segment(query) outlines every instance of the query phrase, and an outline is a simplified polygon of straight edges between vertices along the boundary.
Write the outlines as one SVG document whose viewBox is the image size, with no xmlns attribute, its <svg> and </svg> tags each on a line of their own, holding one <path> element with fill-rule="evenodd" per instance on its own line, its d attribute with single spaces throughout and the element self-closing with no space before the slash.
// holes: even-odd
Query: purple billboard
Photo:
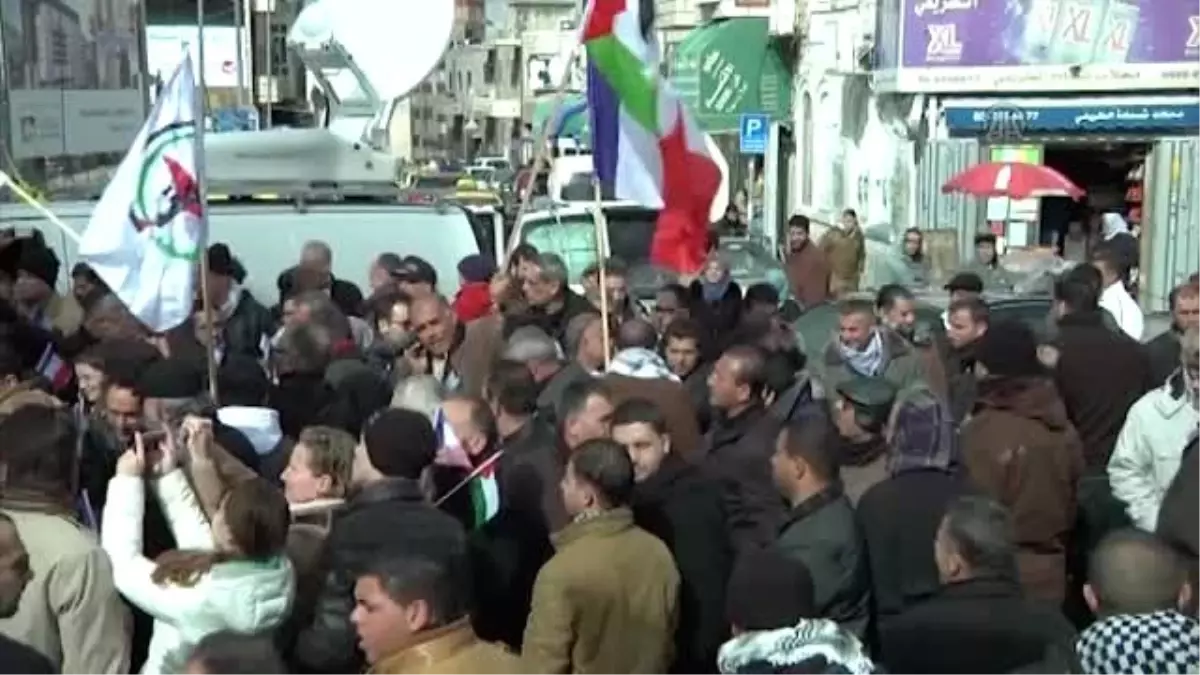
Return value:
<svg viewBox="0 0 1200 675">
<path fill-rule="evenodd" d="M 1196 0 L 881 0 L 876 55 L 877 84 L 882 91 L 915 92 L 961 92 L 1084 91 L 1194 89 L 1200 86 L 1200 4 Z"/>
</svg>

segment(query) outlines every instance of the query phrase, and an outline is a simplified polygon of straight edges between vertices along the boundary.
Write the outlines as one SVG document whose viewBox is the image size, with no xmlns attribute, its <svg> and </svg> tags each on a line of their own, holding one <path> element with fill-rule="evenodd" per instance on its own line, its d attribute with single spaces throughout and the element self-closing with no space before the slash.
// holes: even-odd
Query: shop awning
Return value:
<svg viewBox="0 0 1200 675">
<path fill-rule="evenodd" d="M 768 19 L 759 17 L 716 20 L 693 30 L 674 49 L 669 58 L 669 78 L 704 130 L 712 133 L 737 132 L 741 114 L 764 113 L 779 121 L 790 117 L 791 73 L 782 56 L 778 44 L 768 36 Z"/>
<path fill-rule="evenodd" d="M 534 105 L 532 127 L 537 134 L 546 124 L 551 124 L 550 133 L 554 138 L 564 137 L 573 138 L 581 142 L 587 142 L 590 138 L 589 117 L 586 98 L 583 94 L 572 94 L 564 97 L 560 110 L 555 115 L 554 104 L 554 96 L 539 97 Z"/>
</svg>

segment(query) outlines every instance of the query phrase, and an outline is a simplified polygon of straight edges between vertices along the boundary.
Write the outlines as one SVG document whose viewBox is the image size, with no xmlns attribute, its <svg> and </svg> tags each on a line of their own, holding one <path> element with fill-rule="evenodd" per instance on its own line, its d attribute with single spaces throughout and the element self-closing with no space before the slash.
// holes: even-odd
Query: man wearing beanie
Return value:
<svg viewBox="0 0 1200 675">
<path fill-rule="evenodd" d="M 335 516 L 325 543 L 328 574 L 315 606 L 312 621 L 301 629 L 294 650 L 297 669 L 303 672 L 362 672 L 363 658 L 357 647 L 358 638 L 349 618 L 355 606 L 354 586 L 358 571 L 375 560 L 402 555 L 416 555 L 444 561 L 466 553 L 466 535 L 457 520 L 428 503 L 420 482 L 436 455 L 438 440 L 427 416 L 404 409 L 386 409 L 365 423 L 352 466 L 351 493 L 344 506 Z"/>
<path fill-rule="evenodd" d="M 471 254 L 463 258 L 457 266 L 460 285 L 451 306 L 461 322 L 466 323 L 490 313 L 492 308 L 490 289 L 490 281 L 495 272 L 495 266 L 487 256 L 482 254 Z"/>
<path fill-rule="evenodd" d="M 47 330 L 51 330 L 63 337 L 71 336 L 78 331 L 83 320 L 83 311 L 73 296 L 57 294 L 55 287 L 60 269 L 60 263 L 54 252 L 37 239 L 32 238 L 19 242 L 21 248 L 17 263 L 17 276 L 13 291 L 15 301 L 22 315 L 34 325 Z"/>
<path fill-rule="evenodd" d="M 1037 358 L 1037 342 L 1030 328 L 1014 321 L 991 325 L 977 343 L 975 371 L 979 379 L 976 407 L 961 429 L 961 447 L 967 474 L 976 488 L 1005 506 L 1012 514 L 1018 548 L 1017 559 L 1021 584 L 1027 596 L 1059 605 L 1064 599 L 1067 538 L 1075 523 L 1077 483 L 1083 471 L 1082 445 L 1056 388 Z"/>
</svg>

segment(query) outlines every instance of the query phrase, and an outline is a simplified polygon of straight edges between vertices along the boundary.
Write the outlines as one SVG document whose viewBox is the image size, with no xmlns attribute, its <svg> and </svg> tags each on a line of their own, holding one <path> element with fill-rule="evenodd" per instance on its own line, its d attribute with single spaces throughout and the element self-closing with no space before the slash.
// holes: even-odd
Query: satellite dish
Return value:
<svg viewBox="0 0 1200 675">
<path fill-rule="evenodd" d="M 454 24 L 454 0 L 421 0 L 419 4 L 413 0 L 318 0 L 302 10 L 289 32 L 288 41 L 319 81 L 333 82 L 333 98 L 340 101 L 352 94 L 355 80 L 365 98 L 376 98 L 376 106 L 409 94 L 430 74 L 441 60 L 451 40 Z M 355 72 L 355 77 L 333 72 L 339 69 Z"/>
</svg>

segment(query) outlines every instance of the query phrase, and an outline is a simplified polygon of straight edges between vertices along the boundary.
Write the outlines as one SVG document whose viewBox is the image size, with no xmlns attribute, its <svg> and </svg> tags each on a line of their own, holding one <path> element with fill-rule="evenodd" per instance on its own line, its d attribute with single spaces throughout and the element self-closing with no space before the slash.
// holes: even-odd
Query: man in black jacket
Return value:
<svg viewBox="0 0 1200 675">
<path fill-rule="evenodd" d="M 1192 282 L 1188 282 L 1176 287 L 1171 292 L 1169 298 L 1172 321 L 1170 328 L 1150 341 L 1146 346 L 1149 355 L 1152 379 L 1156 385 L 1161 384 L 1179 367 L 1180 342 L 1183 335 L 1189 327 L 1200 325 L 1200 286 Z"/>
<path fill-rule="evenodd" d="M 332 251 L 326 242 L 313 240 L 304 244 L 299 265 L 290 268 L 281 273 L 276 281 L 281 293 L 281 305 L 292 283 L 292 278 L 299 269 L 304 268 L 313 271 L 321 280 L 321 288 L 327 291 L 333 301 L 345 315 L 362 318 L 364 311 L 364 299 L 360 290 L 354 283 L 334 277 L 332 273 Z"/>
<path fill-rule="evenodd" d="M 275 329 L 274 322 L 270 311 L 255 299 L 251 293 L 236 281 L 240 268 L 229 249 L 223 242 L 211 245 L 207 251 L 207 276 L 206 281 L 216 323 L 214 327 L 218 332 L 218 351 L 222 352 L 219 357 L 232 353 L 248 356 L 261 361 L 266 355 L 268 342 Z M 196 318 L 203 319 L 202 311 Z"/>
<path fill-rule="evenodd" d="M 716 363 L 709 379 L 710 401 L 716 415 L 709 435 L 705 464 L 722 485 L 732 541 L 737 548 L 766 545 L 774 541 L 785 514 L 785 506 L 772 481 L 770 462 L 779 425 L 767 412 L 763 403 L 763 395 L 767 380 L 765 351 L 753 346 L 735 346 L 726 351 Z"/>
<path fill-rule="evenodd" d="M 353 493 L 345 505 L 335 516 L 324 545 L 325 581 L 316 603 L 312 624 L 301 629 L 292 658 L 303 672 L 361 672 L 363 660 L 349 617 L 355 606 L 354 585 L 358 571 L 377 558 L 390 555 L 421 555 L 444 561 L 466 553 L 466 537 L 459 522 L 426 502 L 419 481 L 434 460 L 438 440 L 428 420 L 420 413 L 399 409 L 388 409 L 365 425 L 353 466 Z"/>
<path fill-rule="evenodd" d="M 636 483 L 633 502 L 635 523 L 661 539 L 672 553 L 681 577 L 680 612 L 675 635 L 675 659 L 670 672 L 681 673 L 712 672 L 716 665 L 717 650 L 729 634 L 724 619 L 726 583 L 731 572 L 733 559 L 720 485 L 706 475 L 701 467 L 687 462 L 672 448 L 664 415 L 651 401 L 634 398 L 621 403 L 613 413 L 612 438 L 627 449 L 633 465 Z"/>
</svg>

